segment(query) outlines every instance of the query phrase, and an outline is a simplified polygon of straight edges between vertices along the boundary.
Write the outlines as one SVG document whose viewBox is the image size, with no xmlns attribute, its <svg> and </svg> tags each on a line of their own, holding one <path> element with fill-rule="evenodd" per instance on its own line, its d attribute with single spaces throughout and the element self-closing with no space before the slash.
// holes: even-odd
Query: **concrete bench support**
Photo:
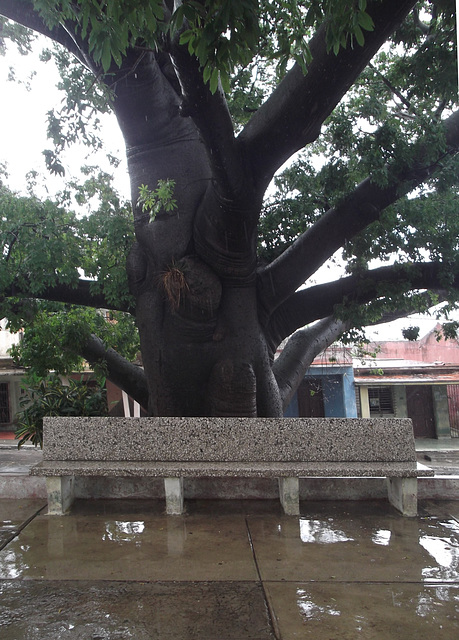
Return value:
<svg viewBox="0 0 459 640">
<path fill-rule="evenodd" d="M 270 478 L 278 480 L 280 500 L 286 515 L 300 514 L 300 478 L 386 478 L 388 499 L 403 515 L 414 516 L 417 512 L 417 476 L 432 476 L 434 471 L 417 464 L 412 424 L 410 419 L 272 418 L 57 418 L 44 419 L 44 441 L 43 462 L 31 469 L 31 474 L 46 477 L 48 484 L 49 514 L 62 515 L 68 511 L 74 498 L 74 479 L 83 476 L 130 478 L 163 478 L 167 515 L 178 515 L 184 512 L 184 478 Z"/>
<path fill-rule="evenodd" d="M 165 478 L 164 482 L 166 505 L 166 513 L 169 515 L 181 515 L 184 511 L 184 502 L 183 481 L 183 477 L 172 477 L 170 478 Z"/>
<path fill-rule="evenodd" d="M 417 478 L 411 477 L 405 478 L 395 477 L 391 477 L 386 479 L 388 487 L 388 498 L 391 504 L 404 515 L 409 517 L 413 517 L 417 515 Z"/>
<path fill-rule="evenodd" d="M 63 515 L 70 510 L 70 508 L 74 500 L 74 476 L 52 476 L 46 478 L 48 498 L 48 513 L 51 515 Z"/>
<path fill-rule="evenodd" d="M 295 477 L 282 477 L 278 479 L 279 487 L 279 493 L 281 504 L 286 515 L 300 515 L 299 492 L 299 478 Z"/>
</svg>

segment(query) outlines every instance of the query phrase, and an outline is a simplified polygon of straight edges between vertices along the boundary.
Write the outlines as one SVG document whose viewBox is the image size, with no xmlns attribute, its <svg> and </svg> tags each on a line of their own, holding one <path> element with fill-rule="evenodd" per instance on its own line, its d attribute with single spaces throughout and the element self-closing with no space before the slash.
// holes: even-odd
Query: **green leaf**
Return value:
<svg viewBox="0 0 459 640">
<path fill-rule="evenodd" d="M 358 15 L 358 22 L 362 29 L 366 30 L 367 31 L 373 31 L 374 27 L 374 23 L 370 15 L 363 11 L 361 11 Z"/>
<path fill-rule="evenodd" d="M 212 71 L 209 84 L 211 93 L 213 94 L 217 91 L 219 79 L 219 74 L 218 69 L 214 68 Z"/>
<path fill-rule="evenodd" d="M 106 38 L 103 44 L 101 57 L 101 61 L 104 72 L 106 72 L 109 70 L 112 58 L 111 44 L 110 39 Z"/>
<path fill-rule="evenodd" d="M 212 72 L 212 68 L 210 64 L 206 64 L 206 65 L 203 70 L 203 79 L 206 84 L 209 80 L 211 76 Z"/>
<path fill-rule="evenodd" d="M 355 36 L 358 44 L 361 46 L 363 46 L 365 41 L 365 39 L 362 31 L 360 27 L 358 25 L 355 27 L 354 34 Z"/>
</svg>

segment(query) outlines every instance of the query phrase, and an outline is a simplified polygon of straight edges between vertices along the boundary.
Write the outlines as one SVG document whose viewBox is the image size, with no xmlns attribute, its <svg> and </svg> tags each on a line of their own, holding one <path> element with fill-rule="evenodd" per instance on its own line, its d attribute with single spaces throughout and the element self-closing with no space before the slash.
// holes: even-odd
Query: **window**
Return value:
<svg viewBox="0 0 459 640">
<path fill-rule="evenodd" d="M 370 412 L 371 416 L 394 414 L 392 387 L 387 386 L 385 387 L 369 387 L 368 392 Z"/>
</svg>

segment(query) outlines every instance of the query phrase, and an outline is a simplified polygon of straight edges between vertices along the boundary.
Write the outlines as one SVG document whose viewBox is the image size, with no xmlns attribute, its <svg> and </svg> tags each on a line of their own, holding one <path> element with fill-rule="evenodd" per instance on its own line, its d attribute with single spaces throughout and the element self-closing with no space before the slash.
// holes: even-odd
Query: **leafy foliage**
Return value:
<svg viewBox="0 0 459 640">
<path fill-rule="evenodd" d="M 16 23 L 13 23 L 0 16 L 0 55 L 5 55 L 6 51 L 6 42 L 14 43 L 20 54 L 25 55 L 31 52 L 32 47 L 32 43 L 36 37 L 34 33 L 28 29 Z"/>
<path fill-rule="evenodd" d="M 324 125 L 321 137 L 276 179 L 277 191 L 265 205 L 260 228 L 260 252 L 264 260 L 270 260 L 278 255 L 328 210 L 340 203 L 367 176 L 376 184 L 384 187 L 391 184 L 421 156 L 423 163 L 440 156 L 441 162 L 432 162 L 431 174 L 423 185 L 384 211 L 379 220 L 345 244 L 343 255 L 348 273 L 357 273 L 381 262 L 414 262 L 427 259 L 440 261 L 444 264 L 445 288 L 456 273 L 455 258 L 458 249 L 457 182 L 459 162 L 457 157 L 442 156 L 444 144 L 440 118 L 454 109 L 457 97 L 454 2 L 423 2 L 396 32 L 387 46 L 373 60 Z M 412 144 L 421 138 L 428 141 L 420 148 Z M 426 69 L 433 78 L 426 82 Z M 322 158 L 318 168 L 317 157 Z"/>
<path fill-rule="evenodd" d="M 122 0 L 118 2 L 86 0 L 34 0 L 34 5 L 51 29 L 62 23 L 72 24 L 77 35 L 88 42 L 89 51 L 95 63 L 101 66 L 104 73 L 109 72 L 113 62 L 119 67 L 128 47 L 159 48 L 170 38 L 179 38 L 180 44 L 187 46 L 189 52 L 197 58 L 203 71 L 204 80 L 214 94 L 220 78 L 225 89 L 229 91 L 231 75 L 236 67 L 247 65 L 258 52 L 260 41 L 272 40 L 277 45 L 270 51 L 270 59 L 275 60 L 281 74 L 292 59 L 305 67 L 311 56 L 306 38 L 313 28 L 325 20 L 327 27 L 327 46 L 336 53 L 343 47 L 364 44 L 364 31 L 372 31 L 374 24 L 366 10 L 367 0 L 348 2 L 341 0 L 315 0 L 306 7 L 294 0 L 261 0 L 187 0 L 177 3 L 172 15 L 168 15 L 161 0 Z"/>
<path fill-rule="evenodd" d="M 131 316 L 127 314 L 114 312 L 106 314 L 94 309 L 72 306 L 53 305 L 45 302 L 35 302 L 34 307 L 34 314 L 29 316 L 25 324 L 26 330 L 20 342 L 11 348 L 11 355 L 16 364 L 32 372 L 39 377 L 45 377 L 50 370 L 62 375 L 69 375 L 75 371 L 83 371 L 85 364 L 80 351 L 94 333 L 98 335 L 108 347 L 113 348 L 129 360 L 134 360 L 139 350 L 138 334 Z M 104 373 L 102 362 L 99 373 Z"/>
<path fill-rule="evenodd" d="M 102 293 L 111 307 L 126 308 L 131 304 L 125 269 L 126 256 L 133 240 L 131 204 L 121 201 L 112 184 L 112 177 L 94 167 L 87 167 L 82 169 L 88 178 L 81 184 L 71 181 L 59 195 L 57 201 L 41 201 L 33 195 L 27 197 L 19 196 L 4 186 L 0 186 L 0 241 L 2 245 L 0 284 L 3 290 L 10 290 L 13 286 L 19 291 L 29 291 L 31 296 L 41 297 L 49 288 L 64 285 L 77 288 L 83 270 L 86 277 L 91 279 L 91 293 Z M 88 215 L 77 215 L 70 210 L 71 204 L 81 207 L 95 205 Z M 8 310 L 4 305 L 3 314 L 8 316 Z"/>
<path fill-rule="evenodd" d="M 122 57 L 126 52 L 127 48 L 140 40 L 144 41 L 148 46 L 154 47 L 157 42 L 157 31 L 161 32 L 164 16 L 162 0 L 121 0 L 114 2 L 107 0 L 96 1 L 92 0 L 61 0 L 57 2 L 53 0 L 34 0 L 35 6 L 50 27 L 56 27 L 62 22 L 68 21 L 75 23 L 75 31 L 84 39 L 88 39 L 89 49 L 95 62 L 101 65 L 104 72 L 108 71 L 113 60 L 120 67 Z"/>
<path fill-rule="evenodd" d="M 34 197 L 21 197 L 11 191 L 6 187 L 0 187 L 0 239 L 2 247 L 2 268 L 0 272 L 0 282 L 2 289 L 8 289 L 14 284 L 20 290 L 29 290 L 32 296 L 38 295 L 47 287 L 53 284 L 76 285 L 79 278 L 78 271 L 81 255 L 81 249 L 75 241 L 78 223 L 76 216 L 51 201 L 41 201 Z"/>
<path fill-rule="evenodd" d="M 3 317 L 7 317 L 11 331 L 24 331 L 23 339 L 12 350 L 12 355 L 17 364 L 44 378 L 50 370 L 65 375 L 83 368 L 81 349 L 93 333 L 99 335 L 105 344 L 133 361 L 139 350 L 138 333 L 130 314 L 113 311 L 109 317 L 92 308 L 43 301 L 50 295 L 50 290 L 59 291 L 59 287 L 78 288 L 83 270 L 92 295 L 101 295 L 109 308 L 131 308 L 132 300 L 128 288 L 125 266 L 126 256 L 132 244 L 132 214 L 130 204 L 121 202 L 113 187 L 111 176 L 88 166 L 83 171 L 87 178 L 83 183 L 69 182 L 65 190 L 59 194 L 56 202 L 49 200 L 42 202 L 33 195 L 33 179 L 30 187 L 32 196 L 19 196 L 4 186 L 0 186 L 0 237 L 2 244 L 0 279 L 2 290 L 10 294 L 1 300 L 0 309 Z M 87 215 L 77 215 L 67 208 L 71 203 L 81 208 L 96 205 Z"/>
<path fill-rule="evenodd" d="M 158 180 L 158 185 L 156 189 L 152 190 L 146 185 L 140 185 L 139 190 L 138 205 L 142 207 L 142 211 L 148 213 L 150 218 L 150 222 L 154 221 L 157 215 L 163 211 L 167 213 L 173 212 L 177 207 L 177 203 L 173 195 L 175 184 L 175 180 Z"/>
<path fill-rule="evenodd" d="M 108 86 L 94 80 L 93 74 L 79 63 L 68 51 L 61 47 L 56 45 L 43 50 L 40 55 L 40 59 L 44 62 L 52 61 L 56 66 L 60 79 L 56 87 L 62 92 L 62 99 L 59 109 L 51 109 L 47 115 L 47 137 L 53 145 L 53 149 L 45 151 L 48 169 L 63 176 L 65 172 L 60 159 L 62 151 L 75 143 L 82 144 L 87 147 L 90 153 L 101 150 L 103 145 L 100 135 L 101 115 L 109 113 L 111 109 L 112 96 Z M 59 165 L 53 171 L 52 162 Z"/>
<path fill-rule="evenodd" d="M 92 417 L 103 416 L 107 414 L 106 390 L 94 381 L 79 379 L 69 379 L 65 385 L 58 375 L 54 374 L 42 379 L 32 376 L 27 379 L 25 389 L 26 393 L 21 402 L 21 410 L 18 414 L 18 424 L 15 434 L 20 449 L 28 440 L 35 446 L 43 447 L 43 417 L 76 416 Z"/>
</svg>

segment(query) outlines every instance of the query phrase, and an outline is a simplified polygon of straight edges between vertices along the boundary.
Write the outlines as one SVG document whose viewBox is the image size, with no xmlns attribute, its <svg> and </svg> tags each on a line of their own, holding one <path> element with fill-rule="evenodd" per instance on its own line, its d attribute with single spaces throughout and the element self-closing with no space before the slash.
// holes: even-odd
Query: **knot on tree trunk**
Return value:
<svg viewBox="0 0 459 640">
<path fill-rule="evenodd" d="M 219 278 L 210 268 L 196 256 L 189 255 L 173 262 L 160 276 L 160 285 L 163 290 L 172 310 L 187 319 L 198 321 L 206 321 L 215 317 L 221 300 L 222 286 Z"/>
<path fill-rule="evenodd" d="M 209 415 L 216 416 L 238 416 L 257 417 L 256 392 L 256 376 L 251 363 L 226 359 L 217 363 L 213 368 L 210 377 L 208 389 L 209 403 Z"/>
</svg>

